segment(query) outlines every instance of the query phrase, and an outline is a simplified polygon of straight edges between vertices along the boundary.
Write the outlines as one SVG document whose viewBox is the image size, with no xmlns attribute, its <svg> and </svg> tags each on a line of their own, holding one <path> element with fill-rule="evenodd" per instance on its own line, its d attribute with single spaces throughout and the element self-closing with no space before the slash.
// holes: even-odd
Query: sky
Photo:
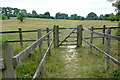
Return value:
<svg viewBox="0 0 120 80">
<path fill-rule="evenodd" d="M 0 3 L 1 7 L 9 7 L 22 9 L 26 9 L 28 13 L 29 11 L 31 14 L 32 10 L 34 10 L 39 14 L 43 14 L 48 11 L 50 12 L 51 16 L 55 16 L 56 13 L 59 12 L 68 14 L 70 16 L 72 14 L 77 14 L 77 15 L 86 17 L 88 13 L 93 12 L 94 12 L 99 16 L 101 14 L 106 14 L 115 13 L 115 9 L 112 5 L 112 3 L 107 1 L 108 0 L 0 0 Z"/>
</svg>

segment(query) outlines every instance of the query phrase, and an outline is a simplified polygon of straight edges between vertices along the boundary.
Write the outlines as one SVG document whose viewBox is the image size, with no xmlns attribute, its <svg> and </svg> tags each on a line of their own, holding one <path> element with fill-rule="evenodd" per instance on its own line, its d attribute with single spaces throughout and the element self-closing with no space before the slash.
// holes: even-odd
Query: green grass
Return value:
<svg viewBox="0 0 120 80">
<path fill-rule="evenodd" d="M 43 75 L 40 75 L 44 78 L 107 78 L 112 77 L 111 73 L 117 66 L 111 62 L 110 63 L 110 70 L 108 70 L 108 71 L 104 69 L 104 58 L 102 54 L 93 49 L 93 54 L 94 55 L 90 54 L 90 49 L 89 45 L 83 42 L 83 47 L 81 48 L 75 48 L 73 52 L 69 52 L 69 50 L 73 50 L 66 47 L 54 48 L 52 47 L 51 51 L 51 55 L 46 58 L 44 65 L 44 70 Z M 103 27 L 103 25 L 105 25 L 109 27 L 116 26 L 117 26 L 117 22 L 103 21 L 95 21 L 87 20 L 83 21 L 75 20 L 64 20 L 46 19 L 42 19 L 28 18 L 22 23 L 15 18 L 11 18 L 10 20 L 3 20 L 2 23 L 2 30 L 0 31 L 7 31 L 18 30 L 18 28 L 22 28 L 22 30 L 27 30 L 46 29 L 46 27 L 48 27 L 52 29 L 54 25 L 58 25 L 61 27 L 76 27 L 81 24 L 86 28 L 90 28 L 91 26 L 98 27 Z M 19 65 L 16 68 L 17 77 L 22 78 L 32 78 L 32 77 L 38 66 L 40 61 L 40 57 L 37 47 L 36 50 L 33 51 L 31 57 L 29 57 L 25 60 Z M 27 43 L 24 43 L 24 47 L 22 49 L 19 43 L 12 43 L 14 48 L 14 55 L 18 54 L 21 51 L 31 44 L 33 43 L 31 42 Z M 3 34 L 1 40 L 7 41 L 8 40 L 19 40 L 19 35 L 17 34 Z M 113 40 L 111 40 L 111 55 L 117 58 L 117 41 Z M 23 33 L 23 38 L 28 40 L 33 39 L 37 39 L 37 33 Z M 102 44 L 102 39 L 94 39 L 93 42 L 94 45 L 104 50 L 106 46 Z M 65 37 L 71 30 L 61 30 L 59 31 L 63 33 L 61 34 L 60 35 L 60 40 L 63 40 Z M 82 34 L 86 37 L 89 37 L 91 33 L 85 32 Z M 46 42 L 43 43 L 44 49 L 44 54 L 46 49 L 47 49 Z M 74 53 L 78 53 L 74 56 L 74 58 L 70 60 L 68 59 L 71 58 Z M 112 30 L 112 34 L 116 34 L 116 30 Z M 98 32 L 102 32 L 102 29 L 101 31 L 99 30 Z M 45 34 L 45 32 L 42 33 Z"/>
</svg>

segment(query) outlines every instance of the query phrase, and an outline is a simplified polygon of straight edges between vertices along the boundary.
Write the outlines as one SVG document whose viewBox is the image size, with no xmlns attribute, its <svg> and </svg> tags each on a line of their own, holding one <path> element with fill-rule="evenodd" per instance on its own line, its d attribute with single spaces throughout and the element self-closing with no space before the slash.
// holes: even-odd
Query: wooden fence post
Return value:
<svg viewBox="0 0 120 80">
<path fill-rule="evenodd" d="M 90 36 L 90 42 L 92 45 L 93 41 L 93 33 L 91 33 Z M 91 54 L 93 54 L 92 49 L 92 47 L 90 45 Z M 91 31 L 93 31 L 94 27 L 91 27 Z"/>
<path fill-rule="evenodd" d="M 47 36 L 47 42 L 49 48 L 50 45 L 50 35 Z M 46 28 L 47 33 L 49 33 L 49 28 Z M 50 56 L 50 49 L 48 53 Z"/>
<path fill-rule="evenodd" d="M 103 32 L 105 35 L 105 30 L 106 26 L 105 24 L 103 27 Z M 102 43 L 104 44 L 105 38 L 104 36 L 102 39 Z"/>
<path fill-rule="evenodd" d="M 40 45 L 38 47 L 40 55 L 40 62 L 42 60 L 43 56 L 43 48 L 42 44 L 43 38 L 40 42 Z M 38 29 L 38 39 L 42 37 L 42 30 L 40 29 Z M 42 76 L 43 70 L 44 69 L 43 66 L 42 64 L 42 69 L 40 73 Z"/>
<path fill-rule="evenodd" d="M 37 47 L 39 47 L 40 59 L 41 60 L 43 56 L 43 50 L 42 45 L 42 41 L 40 41 L 40 45 Z M 42 30 L 40 29 L 38 29 L 38 39 L 42 37 Z"/>
<path fill-rule="evenodd" d="M 83 30 L 82 25 L 78 25 L 77 28 L 77 47 L 82 47 L 82 32 Z"/>
<path fill-rule="evenodd" d="M 59 26 L 57 26 L 55 25 L 53 29 L 53 35 L 54 39 L 53 37 L 54 43 L 54 47 L 59 47 Z"/>
<path fill-rule="evenodd" d="M 20 28 L 18 28 L 19 32 L 20 43 L 22 48 L 23 48 L 23 40 L 22 33 L 22 29 Z"/>
<path fill-rule="evenodd" d="M 106 53 L 109 54 L 110 54 L 110 38 L 107 37 L 106 40 Z M 108 57 L 105 57 L 105 69 L 108 70 L 109 66 L 109 61 Z M 107 28 L 107 29 L 106 33 L 109 34 L 111 34 L 111 29 Z"/>
<path fill-rule="evenodd" d="M 8 43 L 0 43 L 0 49 L 2 46 L 2 58 L 4 59 L 5 69 L 2 70 L 2 78 L 16 78 L 16 72 L 13 66 L 13 59 L 12 61 L 13 54 L 13 50 L 12 46 Z"/>
</svg>

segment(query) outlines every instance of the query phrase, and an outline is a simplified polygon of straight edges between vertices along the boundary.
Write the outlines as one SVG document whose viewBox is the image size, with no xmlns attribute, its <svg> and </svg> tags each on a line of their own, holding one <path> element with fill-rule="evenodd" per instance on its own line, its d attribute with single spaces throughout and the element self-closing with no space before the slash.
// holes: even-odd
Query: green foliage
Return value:
<svg viewBox="0 0 120 80">
<path fill-rule="evenodd" d="M 33 9 L 32 14 L 33 19 L 35 16 L 35 19 L 38 15 L 36 11 L 34 10 Z"/>
<path fill-rule="evenodd" d="M 25 11 L 20 11 L 18 14 L 17 19 L 19 19 L 22 23 L 23 21 L 24 20 L 26 16 L 24 12 Z"/>
<path fill-rule="evenodd" d="M 49 19 L 50 17 L 50 12 L 45 12 L 44 15 L 44 17 Z"/>
<path fill-rule="evenodd" d="M 65 13 L 61 13 L 59 12 L 55 14 L 55 18 L 54 16 L 50 16 L 50 12 L 46 12 L 43 14 L 39 14 L 34 10 L 33 9 L 32 13 L 27 13 L 27 10 L 23 9 L 22 8 L 22 12 L 25 12 L 23 13 L 27 16 L 25 17 L 34 18 L 40 18 L 55 19 L 61 19 L 76 20 L 86 20 L 84 19 L 91 20 L 109 20 L 109 18 L 111 14 L 107 14 L 103 15 L 102 14 L 98 17 L 96 13 L 92 12 L 88 14 L 86 18 L 82 16 L 78 16 L 77 14 L 72 14 L 71 16 L 67 16 L 69 15 Z M 21 9 L 8 7 L 2 7 L 2 11 L 1 11 L 4 16 L 5 14 L 6 18 L 6 19 L 10 19 L 10 17 L 18 17 L 16 16 L 20 13 L 18 12 L 21 12 Z M 119 21 L 120 19 L 120 13 L 117 13 L 116 17 L 117 19 L 115 20 Z M 119 7 L 119 4 L 118 3 L 114 4 Z M 118 12 L 118 9 L 117 10 Z"/>
<path fill-rule="evenodd" d="M 114 21 L 118 20 L 117 19 L 116 15 L 112 14 L 109 16 L 109 20 Z"/>
<path fill-rule="evenodd" d="M 2 20 L 5 20 L 7 17 L 4 15 L 2 15 Z"/>
<path fill-rule="evenodd" d="M 108 20 L 108 16 L 105 16 L 109 14 L 102 15 L 104 14 L 101 14 L 98 18 L 98 20 Z"/>
<path fill-rule="evenodd" d="M 116 6 L 116 10 L 119 14 L 120 12 L 120 0 L 116 0 L 116 1 L 113 5 L 115 8 Z"/>
<path fill-rule="evenodd" d="M 60 13 L 56 13 L 55 18 L 56 19 L 68 19 L 69 18 L 68 14 L 62 13 L 58 12 Z"/>
<path fill-rule="evenodd" d="M 77 14 L 72 14 L 69 19 L 73 20 L 77 20 L 78 18 Z"/>
<path fill-rule="evenodd" d="M 116 69 L 112 70 L 111 69 L 110 73 L 113 78 L 120 78 L 120 70 Z"/>
<path fill-rule="evenodd" d="M 116 15 L 117 21 L 120 21 L 120 13 L 117 13 Z"/>
<path fill-rule="evenodd" d="M 86 18 L 89 20 L 97 20 L 98 18 L 97 14 L 96 14 L 93 12 L 92 12 L 88 14 Z"/>
</svg>

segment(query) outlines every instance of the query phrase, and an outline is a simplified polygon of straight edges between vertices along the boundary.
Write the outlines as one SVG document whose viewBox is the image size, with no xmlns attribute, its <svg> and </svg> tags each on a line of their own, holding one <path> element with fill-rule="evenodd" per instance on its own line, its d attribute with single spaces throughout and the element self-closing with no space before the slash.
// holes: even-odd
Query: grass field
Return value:
<svg viewBox="0 0 120 80">
<path fill-rule="evenodd" d="M 113 70 L 117 68 L 117 66 L 111 62 L 109 63 L 111 64 L 110 69 L 108 71 L 104 69 L 104 57 L 98 52 L 93 49 L 93 55 L 90 54 L 89 45 L 88 45 L 85 43 L 83 43 L 83 47 L 81 48 L 77 48 L 73 46 L 62 47 L 58 48 L 53 48 L 52 46 L 51 55 L 52 56 L 47 56 L 47 57 L 44 64 L 44 72 L 42 76 L 44 78 L 86 78 L 106 78 L 113 77 L 112 74 Z M 76 27 L 81 24 L 86 28 L 90 28 L 91 26 L 98 27 L 103 27 L 103 25 L 105 25 L 109 27 L 113 27 L 117 26 L 117 22 L 103 21 L 95 21 L 87 20 L 83 21 L 75 20 L 65 20 L 45 19 L 41 19 L 29 18 L 27 19 L 22 23 L 15 18 L 11 18 L 10 20 L 3 20 L 2 23 L 2 30 L 0 31 L 7 31 L 18 30 L 18 28 L 22 28 L 22 30 L 27 30 L 46 29 L 46 27 L 48 27 L 52 29 L 54 25 L 58 25 L 61 27 Z M 37 49 L 33 51 L 31 57 L 29 57 L 22 63 L 16 67 L 17 75 L 20 78 L 31 78 L 37 68 L 40 61 L 38 51 L 38 49 Z M 14 54 L 17 54 L 31 44 L 33 42 L 28 42 L 30 43 L 24 43 L 24 48 L 21 48 L 19 44 L 20 43 L 13 43 L 14 50 Z M 5 34 L 0 36 L 2 36 L 1 40 L 19 40 L 19 38 L 18 34 Z M 117 58 L 117 41 L 113 40 L 111 40 L 111 55 Z M 36 33 L 24 33 L 23 36 L 24 39 L 37 39 L 37 37 Z M 105 50 L 105 45 L 102 45 L 102 39 L 94 39 L 94 40 L 93 44 L 102 49 L 103 50 Z M 59 36 L 62 36 L 61 40 L 64 38 L 65 34 L 69 33 L 70 31 L 71 30 L 67 30 L 65 31 L 61 30 L 61 31 L 63 34 Z M 85 32 L 84 35 L 84 36 L 88 37 L 86 35 L 90 36 L 89 33 Z M 44 53 L 46 49 L 46 42 L 44 42 Z M 112 34 L 116 34 L 116 30 L 112 30 Z"/>
</svg>

